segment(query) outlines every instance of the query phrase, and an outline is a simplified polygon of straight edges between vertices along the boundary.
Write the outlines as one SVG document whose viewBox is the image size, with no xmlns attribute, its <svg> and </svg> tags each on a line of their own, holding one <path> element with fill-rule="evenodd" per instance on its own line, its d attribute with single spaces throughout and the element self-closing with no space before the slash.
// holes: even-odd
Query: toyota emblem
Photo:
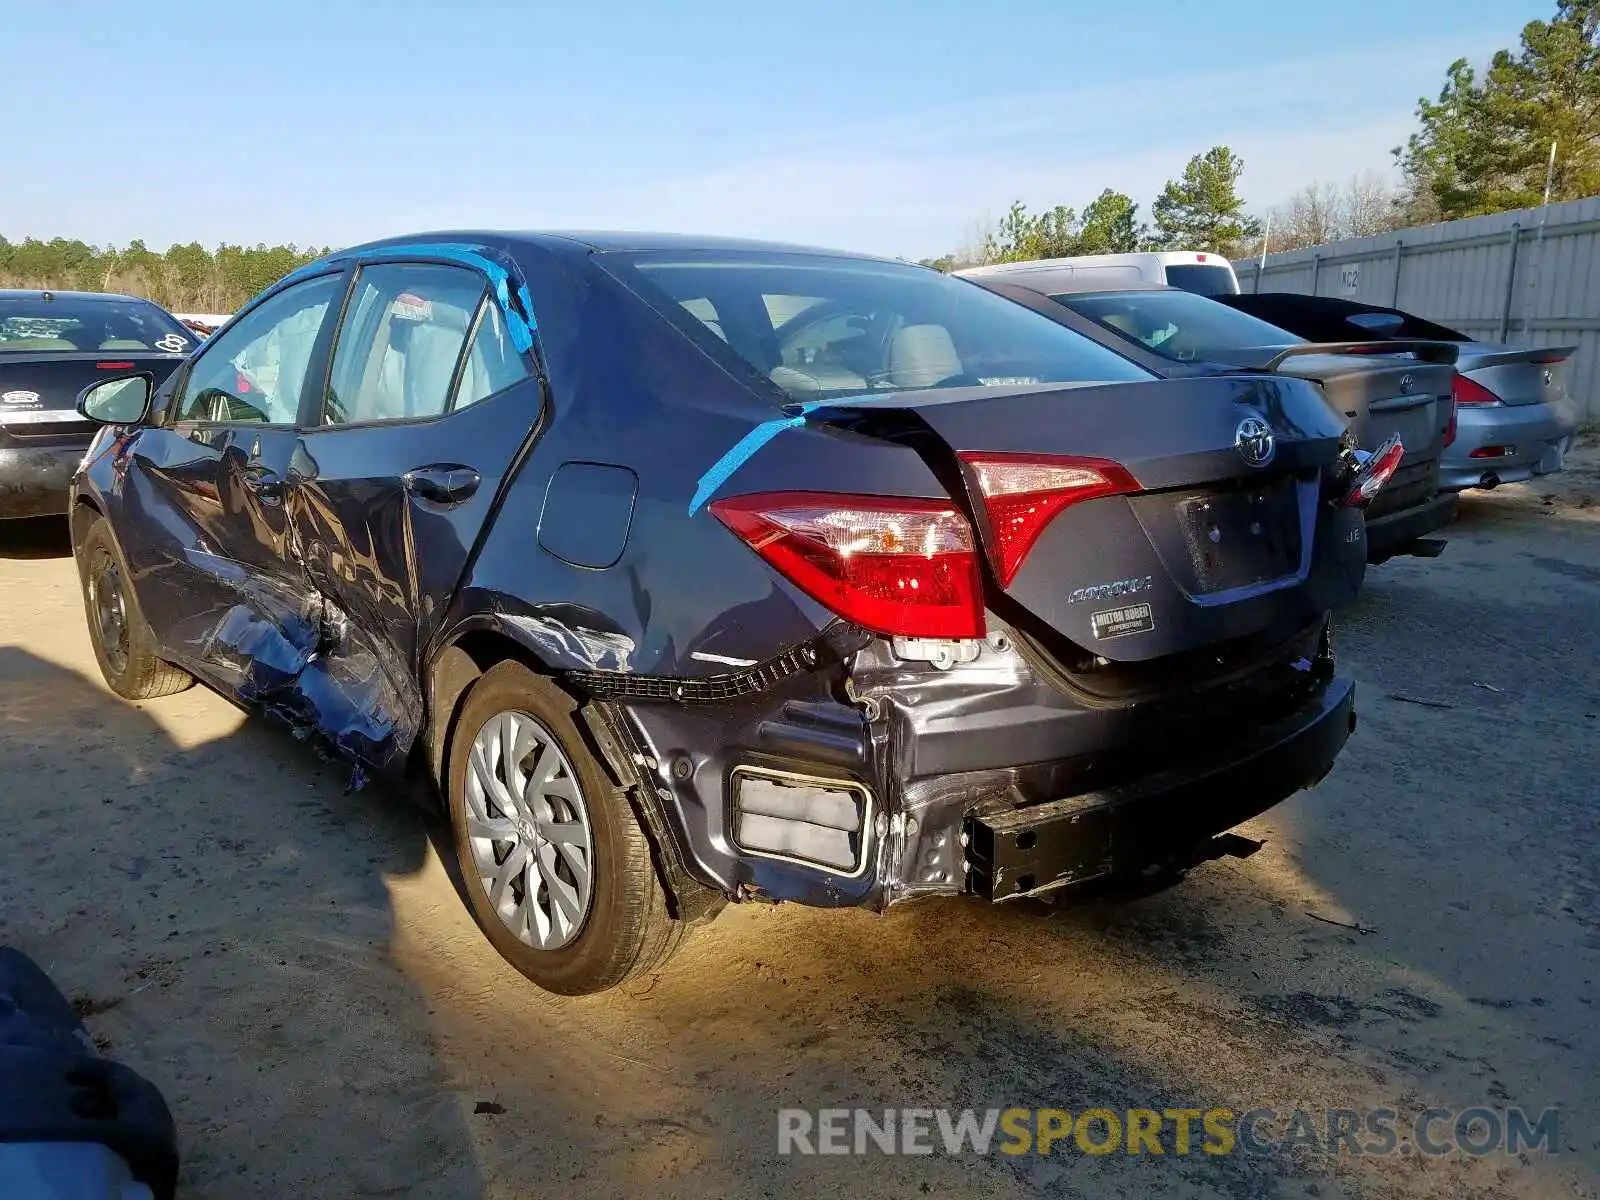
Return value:
<svg viewBox="0 0 1600 1200">
<path fill-rule="evenodd" d="M 1248 464 L 1255 467 L 1264 467 L 1270 463 L 1275 453 L 1275 441 L 1270 427 L 1263 418 L 1252 416 L 1241 421 L 1236 430 L 1235 446 L 1242 459 Z"/>
</svg>

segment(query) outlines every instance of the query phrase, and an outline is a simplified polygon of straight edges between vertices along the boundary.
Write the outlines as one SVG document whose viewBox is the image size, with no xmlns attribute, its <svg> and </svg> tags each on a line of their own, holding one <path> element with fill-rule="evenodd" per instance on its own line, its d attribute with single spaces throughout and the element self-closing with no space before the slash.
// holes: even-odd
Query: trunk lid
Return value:
<svg viewBox="0 0 1600 1200">
<path fill-rule="evenodd" d="M 1457 369 L 1485 387 L 1509 406 L 1559 402 L 1567 397 L 1571 355 L 1577 352 L 1578 346 L 1539 347 L 1469 343 L 1461 346 Z"/>
<path fill-rule="evenodd" d="M 956 497 L 965 500 L 988 559 L 990 606 L 1066 661 L 1074 646 L 1104 660 L 1136 662 L 1311 622 L 1359 585 L 1364 558 L 1359 512 L 1331 508 L 1323 489 L 1339 451 L 1343 426 L 1313 386 L 1284 377 L 1207 377 L 1109 385 L 944 388 L 841 400 L 809 409 L 807 417 L 916 443 Z M 1070 503 L 1045 524 L 1008 584 L 1002 586 L 1000 540 L 972 461 L 987 455 L 1018 458 L 1067 457 L 1117 464 L 1131 476 L 1138 490 Z M 922 432 L 903 423 L 912 413 Z"/>
<path fill-rule="evenodd" d="M 151 372 L 157 387 L 184 361 L 185 356 L 144 351 L 109 351 L 89 352 L 0 353 L 0 432 L 17 439 L 91 437 L 96 426 L 76 413 L 76 398 L 83 389 L 98 381 L 141 371 Z"/>
<path fill-rule="evenodd" d="M 1451 395 L 1459 344 L 1425 340 L 1394 339 L 1372 342 L 1308 344 L 1243 352 L 1238 356 L 1240 364 L 1315 381 L 1362 448 L 1371 451 L 1392 436 L 1400 436 L 1405 451 L 1401 466 L 1368 510 L 1376 517 L 1428 502 L 1438 491 L 1439 463 L 1454 404 Z"/>
</svg>

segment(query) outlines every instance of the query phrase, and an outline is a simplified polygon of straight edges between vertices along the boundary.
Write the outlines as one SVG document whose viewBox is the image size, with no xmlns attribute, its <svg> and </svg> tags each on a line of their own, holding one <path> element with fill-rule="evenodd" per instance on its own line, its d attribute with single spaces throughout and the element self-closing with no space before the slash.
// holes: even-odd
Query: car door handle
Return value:
<svg viewBox="0 0 1600 1200">
<path fill-rule="evenodd" d="M 481 482 L 481 476 L 474 468 L 455 464 L 443 464 L 418 467 L 405 473 L 402 478 L 407 491 L 418 498 L 435 504 L 452 505 L 464 502 L 475 493 Z"/>
</svg>

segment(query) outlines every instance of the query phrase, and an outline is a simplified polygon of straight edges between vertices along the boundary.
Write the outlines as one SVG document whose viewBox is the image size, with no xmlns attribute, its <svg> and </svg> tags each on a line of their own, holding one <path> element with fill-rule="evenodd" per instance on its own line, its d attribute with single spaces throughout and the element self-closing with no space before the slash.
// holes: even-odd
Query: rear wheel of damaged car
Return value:
<svg viewBox="0 0 1600 1200">
<path fill-rule="evenodd" d="M 447 788 L 454 846 L 468 903 L 481 929 L 504 958 L 539 986 L 562 995 L 598 992 L 662 963 L 676 947 L 683 925 L 670 917 L 646 838 L 623 791 L 590 751 L 573 718 L 574 702 L 554 684 L 515 661 L 492 666 L 471 688 L 452 733 Z"/>
<path fill-rule="evenodd" d="M 115 693 L 128 700 L 150 699 L 181 692 L 193 684 L 192 676 L 158 657 L 156 639 L 142 613 L 124 561 L 105 518 L 96 516 L 85 532 L 76 554 L 91 643 L 104 680 Z"/>
</svg>

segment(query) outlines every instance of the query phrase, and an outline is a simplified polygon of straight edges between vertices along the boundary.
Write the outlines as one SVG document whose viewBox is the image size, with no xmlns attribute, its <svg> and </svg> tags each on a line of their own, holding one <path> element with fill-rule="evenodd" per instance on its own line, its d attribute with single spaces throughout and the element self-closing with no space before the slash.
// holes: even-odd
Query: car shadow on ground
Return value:
<svg viewBox="0 0 1600 1200">
<path fill-rule="evenodd" d="M 0 559 L 41 559 L 71 557 L 72 551 L 68 524 L 64 516 L 0 521 Z"/>
<path fill-rule="evenodd" d="M 414 872 L 427 850 L 426 832 L 414 814 L 380 794 L 340 795 L 348 770 L 326 765 L 283 731 L 251 720 L 221 738 L 186 740 L 77 673 L 14 646 L 0 646 L 0 761 L 6 833 L 0 853 L 0 940 L 34 956 L 80 1008 L 97 1043 L 160 1086 L 177 1118 L 182 1156 L 181 1196 L 413 1194 L 472 1197 L 483 1192 L 463 1111 L 433 1044 L 426 1002 L 390 959 L 392 917 L 385 877 Z M 195 692 L 160 701 L 181 732 L 186 708 L 216 726 L 216 701 Z"/>
</svg>

